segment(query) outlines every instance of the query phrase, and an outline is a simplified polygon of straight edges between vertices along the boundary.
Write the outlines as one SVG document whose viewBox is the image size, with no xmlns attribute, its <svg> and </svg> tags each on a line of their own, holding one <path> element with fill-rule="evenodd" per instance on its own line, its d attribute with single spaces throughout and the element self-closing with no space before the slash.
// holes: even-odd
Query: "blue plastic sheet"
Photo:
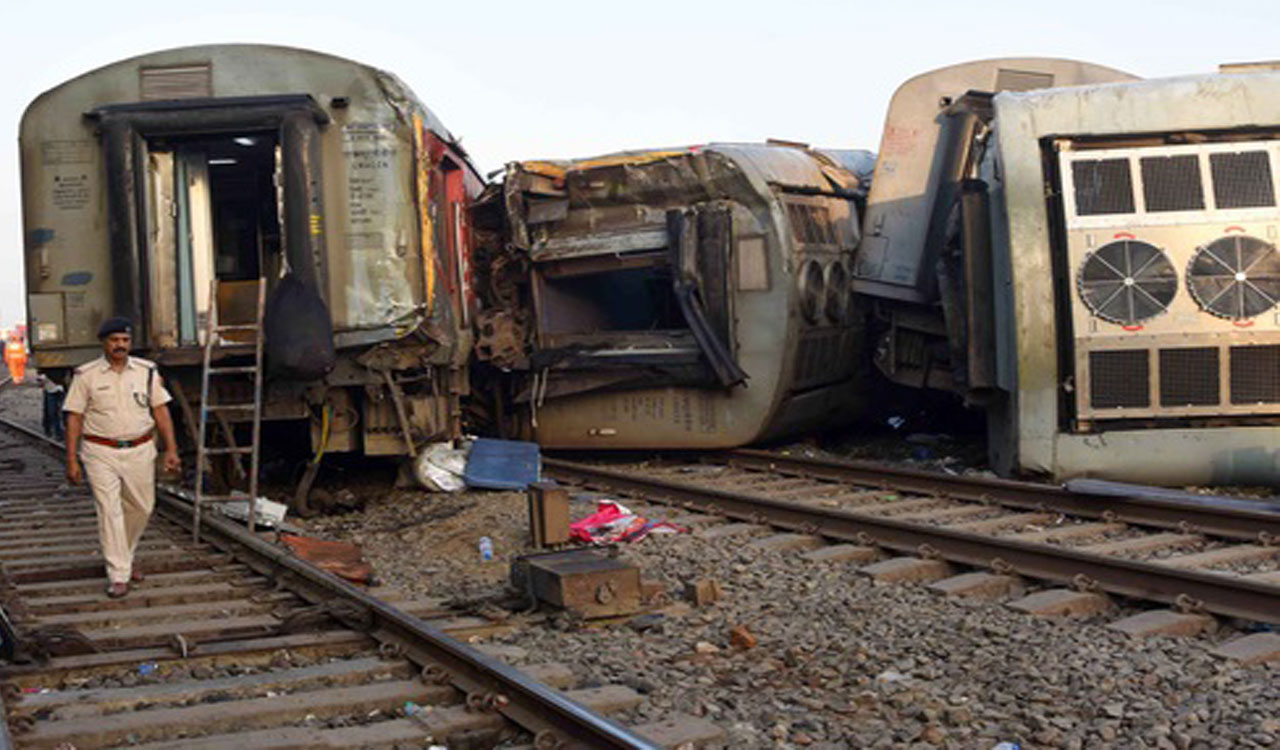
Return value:
<svg viewBox="0 0 1280 750">
<path fill-rule="evenodd" d="M 539 447 L 536 443 L 480 438 L 472 445 L 464 474 L 465 483 L 471 487 L 487 489 L 520 490 L 539 480 L 541 464 Z"/>
</svg>

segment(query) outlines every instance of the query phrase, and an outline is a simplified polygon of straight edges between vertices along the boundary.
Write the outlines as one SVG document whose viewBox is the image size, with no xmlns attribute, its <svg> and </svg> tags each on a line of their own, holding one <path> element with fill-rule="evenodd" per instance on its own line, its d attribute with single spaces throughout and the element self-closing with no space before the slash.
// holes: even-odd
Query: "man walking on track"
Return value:
<svg viewBox="0 0 1280 750">
<path fill-rule="evenodd" d="M 82 481 L 81 460 L 95 500 L 100 538 L 109 582 L 106 594 L 113 599 L 127 595 L 130 582 L 142 581 L 142 573 L 133 567 L 134 552 L 154 506 L 156 449 L 153 430 L 158 429 L 165 443 L 164 470 L 178 471 L 180 464 L 172 421 L 166 404 L 171 400 L 153 362 L 129 356 L 132 326 L 127 318 L 111 318 L 102 324 L 97 334 L 103 345 L 104 356 L 77 367 L 63 408 L 67 415 L 66 434 L 67 478 L 75 485 Z"/>
</svg>

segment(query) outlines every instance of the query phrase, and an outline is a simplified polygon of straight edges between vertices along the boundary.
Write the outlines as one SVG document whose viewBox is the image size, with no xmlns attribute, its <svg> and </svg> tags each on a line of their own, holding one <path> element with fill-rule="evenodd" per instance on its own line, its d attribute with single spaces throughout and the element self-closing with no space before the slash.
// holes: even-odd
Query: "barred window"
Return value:
<svg viewBox="0 0 1280 750">
<path fill-rule="evenodd" d="M 1267 207 L 1276 205 L 1269 155 L 1267 151 L 1254 151 L 1213 153 L 1209 156 L 1216 205 L 1220 209 Z"/>
</svg>

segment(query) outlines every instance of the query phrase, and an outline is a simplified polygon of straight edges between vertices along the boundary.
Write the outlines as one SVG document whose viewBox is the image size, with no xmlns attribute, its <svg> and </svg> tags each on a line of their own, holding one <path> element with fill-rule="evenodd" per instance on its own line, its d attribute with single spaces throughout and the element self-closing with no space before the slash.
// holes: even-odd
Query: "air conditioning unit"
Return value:
<svg viewBox="0 0 1280 750">
<path fill-rule="evenodd" d="M 1280 414 L 1280 212 L 1280 140 L 1233 140 L 1182 145 L 1147 145 L 1089 150 L 1064 141 L 1058 153 L 1067 235 L 1067 268 L 1071 276 L 1071 314 L 1074 372 L 1072 381 L 1077 423 L 1083 430 L 1102 420 L 1201 417 L 1244 418 Z"/>
</svg>

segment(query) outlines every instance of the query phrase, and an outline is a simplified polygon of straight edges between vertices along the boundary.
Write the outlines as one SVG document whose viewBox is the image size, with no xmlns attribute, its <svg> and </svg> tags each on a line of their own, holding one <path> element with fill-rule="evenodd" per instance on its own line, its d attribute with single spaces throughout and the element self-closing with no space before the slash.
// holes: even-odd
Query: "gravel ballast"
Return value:
<svg viewBox="0 0 1280 750">
<path fill-rule="evenodd" d="M 651 537 L 625 548 L 622 554 L 679 600 L 686 585 L 704 577 L 718 580 L 723 594 L 718 603 L 662 617 L 598 626 L 562 616 L 512 618 L 525 626 L 496 641 L 528 650 L 528 663 L 556 660 L 572 667 L 582 685 L 627 684 L 647 699 L 626 721 L 643 722 L 678 712 L 705 716 L 726 729 L 730 748 L 993 747 L 1002 740 L 1028 747 L 1274 748 L 1280 740 L 1280 664 L 1242 665 L 1211 656 L 1212 647 L 1241 633 L 1228 624 L 1213 634 L 1192 639 L 1135 640 L 1103 627 L 1134 606 L 1083 620 L 1039 619 L 1013 612 L 1002 604 L 947 599 L 916 585 L 878 585 L 856 573 L 856 563 L 807 563 L 795 553 L 750 550 L 739 536 L 712 540 L 683 534 Z M 508 575 L 506 562 L 528 545 L 524 494 L 471 492 L 447 496 L 369 486 L 350 488 L 366 501 L 363 511 L 296 522 L 312 535 L 360 543 L 383 583 L 414 595 L 477 601 L 502 597 Z M 495 562 L 483 563 L 476 546 L 481 535 L 493 539 Z M 0 413 L 15 413 L 14 394 L 28 389 L 0 391 Z M 595 510 L 590 497 L 572 503 L 575 518 Z M 29 410 L 38 427 L 38 390 Z"/>
<path fill-rule="evenodd" d="M 1132 605 L 1086 620 L 1035 619 L 994 603 L 947 599 L 916 585 L 874 585 L 850 563 L 810 563 L 793 554 L 747 549 L 742 538 L 706 539 L 685 535 L 649 537 L 622 552 L 678 600 L 686 585 L 703 577 L 717 580 L 723 592 L 718 603 L 665 617 L 598 626 L 557 615 L 496 640 L 570 665 L 585 685 L 625 684 L 648 697 L 632 720 L 655 720 L 677 711 L 711 718 L 729 731 L 728 747 L 922 747 L 989 748 L 1004 740 L 1026 747 L 1271 747 L 1280 739 L 1280 670 L 1271 665 L 1241 666 L 1210 655 L 1211 647 L 1240 633 L 1228 627 L 1203 638 L 1138 641 L 1102 627 L 1132 609 Z M 502 594 L 507 565 L 481 562 L 476 546 L 479 535 L 491 536 L 500 560 L 521 552 L 527 535 L 524 496 L 517 493 L 469 493 L 446 497 L 404 492 L 371 502 L 364 513 L 309 521 L 312 533 L 360 542 L 385 582 L 421 595 L 473 600 Z M 590 498 L 573 504 L 575 518 L 594 510 Z M 756 645 L 743 649 L 734 628 L 748 632 Z M 448 517 L 432 524 L 413 521 L 447 511 Z"/>
</svg>

